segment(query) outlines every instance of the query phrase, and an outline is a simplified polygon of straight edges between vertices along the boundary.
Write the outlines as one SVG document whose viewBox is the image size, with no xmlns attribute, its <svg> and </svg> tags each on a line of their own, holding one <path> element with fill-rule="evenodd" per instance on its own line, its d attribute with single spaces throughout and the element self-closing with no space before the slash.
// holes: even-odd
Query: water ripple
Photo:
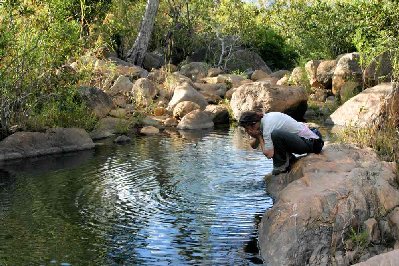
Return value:
<svg viewBox="0 0 399 266">
<path fill-rule="evenodd" d="M 93 260 L 109 265 L 227 265 L 251 265 L 258 254 L 248 251 L 256 238 L 256 229 L 259 218 L 272 204 L 272 200 L 267 196 L 265 190 L 264 175 L 271 171 L 271 161 L 266 159 L 261 153 L 248 149 L 248 141 L 238 130 L 226 132 L 208 132 L 199 137 L 188 136 L 167 138 L 158 136 L 134 139 L 130 145 L 118 146 L 110 152 L 107 146 L 96 151 L 96 157 L 84 166 L 72 173 L 67 168 L 58 174 L 68 176 L 76 176 L 80 185 L 75 190 L 71 188 L 73 209 L 68 214 L 71 218 L 75 217 L 81 231 L 81 239 L 86 243 L 86 251 L 102 257 Z M 81 259 L 74 264 L 86 264 L 89 262 Z"/>
</svg>

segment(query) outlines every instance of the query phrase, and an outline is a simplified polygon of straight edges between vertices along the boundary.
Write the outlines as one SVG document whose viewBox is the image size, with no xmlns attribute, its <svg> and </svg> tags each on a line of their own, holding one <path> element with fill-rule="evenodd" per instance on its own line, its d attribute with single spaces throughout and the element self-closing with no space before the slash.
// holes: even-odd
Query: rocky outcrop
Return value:
<svg viewBox="0 0 399 266">
<path fill-rule="evenodd" d="M 236 90 L 233 94 L 230 103 L 235 120 L 239 118 L 242 112 L 257 110 L 257 111 L 270 112 L 274 111 L 283 112 L 289 114 L 298 120 L 302 120 L 307 108 L 307 96 L 305 90 L 301 87 L 270 85 L 270 83 L 264 82 L 256 82 L 244 85 L 243 85 Z"/>
<path fill-rule="evenodd" d="M 67 152 L 76 151 L 94 148 L 95 145 L 89 135 L 84 129 L 72 128 L 54 128 L 48 130 L 44 133 L 38 132 L 18 132 L 9 136 L 0 142 L 0 161 L 30 157 Z"/>
<path fill-rule="evenodd" d="M 397 84 L 393 83 L 384 83 L 367 89 L 350 99 L 337 109 L 334 113 L 330 115 L 330 120 L 328 122 L 341 126 L 347 126 L 364 127 L 374 125 L 380 122 L 382 118 L 386 118 L 388 115 L 399 119 L 399 88 Z"/>
<path fill-rule="evenodd" d="M 380 161 L 375 152 L 370 149 L 360 149 L 353 146 L 341 144 L 328 144 L 320 155 L 312 154 L 297 161 L 289 173 L 276 176 L 269 175 L 266 179 L 267 189 L 275 199 L 274 206 L 266 212 L 261 221 L 259 233 L 259 244 L 262 257 L 268 265 L 350 265 L 361 260 L 365 260 L 372 255 L 391 250 L 399 239 L 395 235 L 399 222 L 392 218 L 392 214 L 399 204 L 398 175 L 395 163 L 391 163 Z M 378 228 L 380 234 L 374 234 L 374 238 L 368 237 L 366 232 L 376 232 Z"/>
</svg>

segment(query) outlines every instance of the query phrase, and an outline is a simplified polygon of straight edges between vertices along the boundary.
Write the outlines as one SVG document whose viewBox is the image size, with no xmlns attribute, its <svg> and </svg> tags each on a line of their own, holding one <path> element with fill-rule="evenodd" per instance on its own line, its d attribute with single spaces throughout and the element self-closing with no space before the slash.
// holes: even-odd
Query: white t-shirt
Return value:
<svg viewBox="0 0 399 266">
<path fill-rule="evenodd" d="M 271 137 L 271 133 L 275 130 L 280 129 L 292 133 L 296 134 L 301 137 L 308 139 L 318 139 L 319 137 L 314 133 L 304 124 L 283 113 L 277 112 L 270 112 L 265 114 L 261 120 L 261 124 L 260 127 L 262 131 L 266 149 L 273 149 L 273 145 Z"/>
</svg>

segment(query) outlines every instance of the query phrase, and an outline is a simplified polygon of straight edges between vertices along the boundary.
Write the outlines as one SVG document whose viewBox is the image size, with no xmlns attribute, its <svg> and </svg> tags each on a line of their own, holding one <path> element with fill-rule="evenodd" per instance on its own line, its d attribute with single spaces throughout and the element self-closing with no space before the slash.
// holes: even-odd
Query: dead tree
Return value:
<svg viewBox="0 0 399 266">
<path fill-rule="evenodd" d="M 141 66 L 143 62 L 145 54 L 146 54 L 148 46 L 152 32 L 155 20 L 159 5 L 159 0 L 147 0 L 147 3 L 145 13 L 143 17 L 138 35 L 132 48 L 128 52 L 127 57 L 127 61 L 128 61 L 136 65 Z"/>
</svg>

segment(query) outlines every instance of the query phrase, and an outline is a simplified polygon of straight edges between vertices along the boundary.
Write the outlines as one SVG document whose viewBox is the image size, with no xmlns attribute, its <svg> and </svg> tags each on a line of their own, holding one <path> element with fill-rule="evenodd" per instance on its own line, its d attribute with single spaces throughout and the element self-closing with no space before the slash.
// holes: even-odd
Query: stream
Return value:
<svg viewBox="0 0 399 266">
<path fill-rule="evenodd" d="M 229 129 L 195 132 L 176 132 L 168 136 L 135 137 L 127 145 L 117 145 L 105 140 L 93 150 L 22 160 L 18 162 L 0 164 L 0 265 L 226 265 L 253 265 L 262 263 L 257 247 L 257 226 L 264 212 L 272 206 L 272 199 L 266 194 L 264 176 L 272 171 L 272 161 L 267 159 L 260 151 L 253 151 L 245 134 L 238 127 Z"/>
</svg>

